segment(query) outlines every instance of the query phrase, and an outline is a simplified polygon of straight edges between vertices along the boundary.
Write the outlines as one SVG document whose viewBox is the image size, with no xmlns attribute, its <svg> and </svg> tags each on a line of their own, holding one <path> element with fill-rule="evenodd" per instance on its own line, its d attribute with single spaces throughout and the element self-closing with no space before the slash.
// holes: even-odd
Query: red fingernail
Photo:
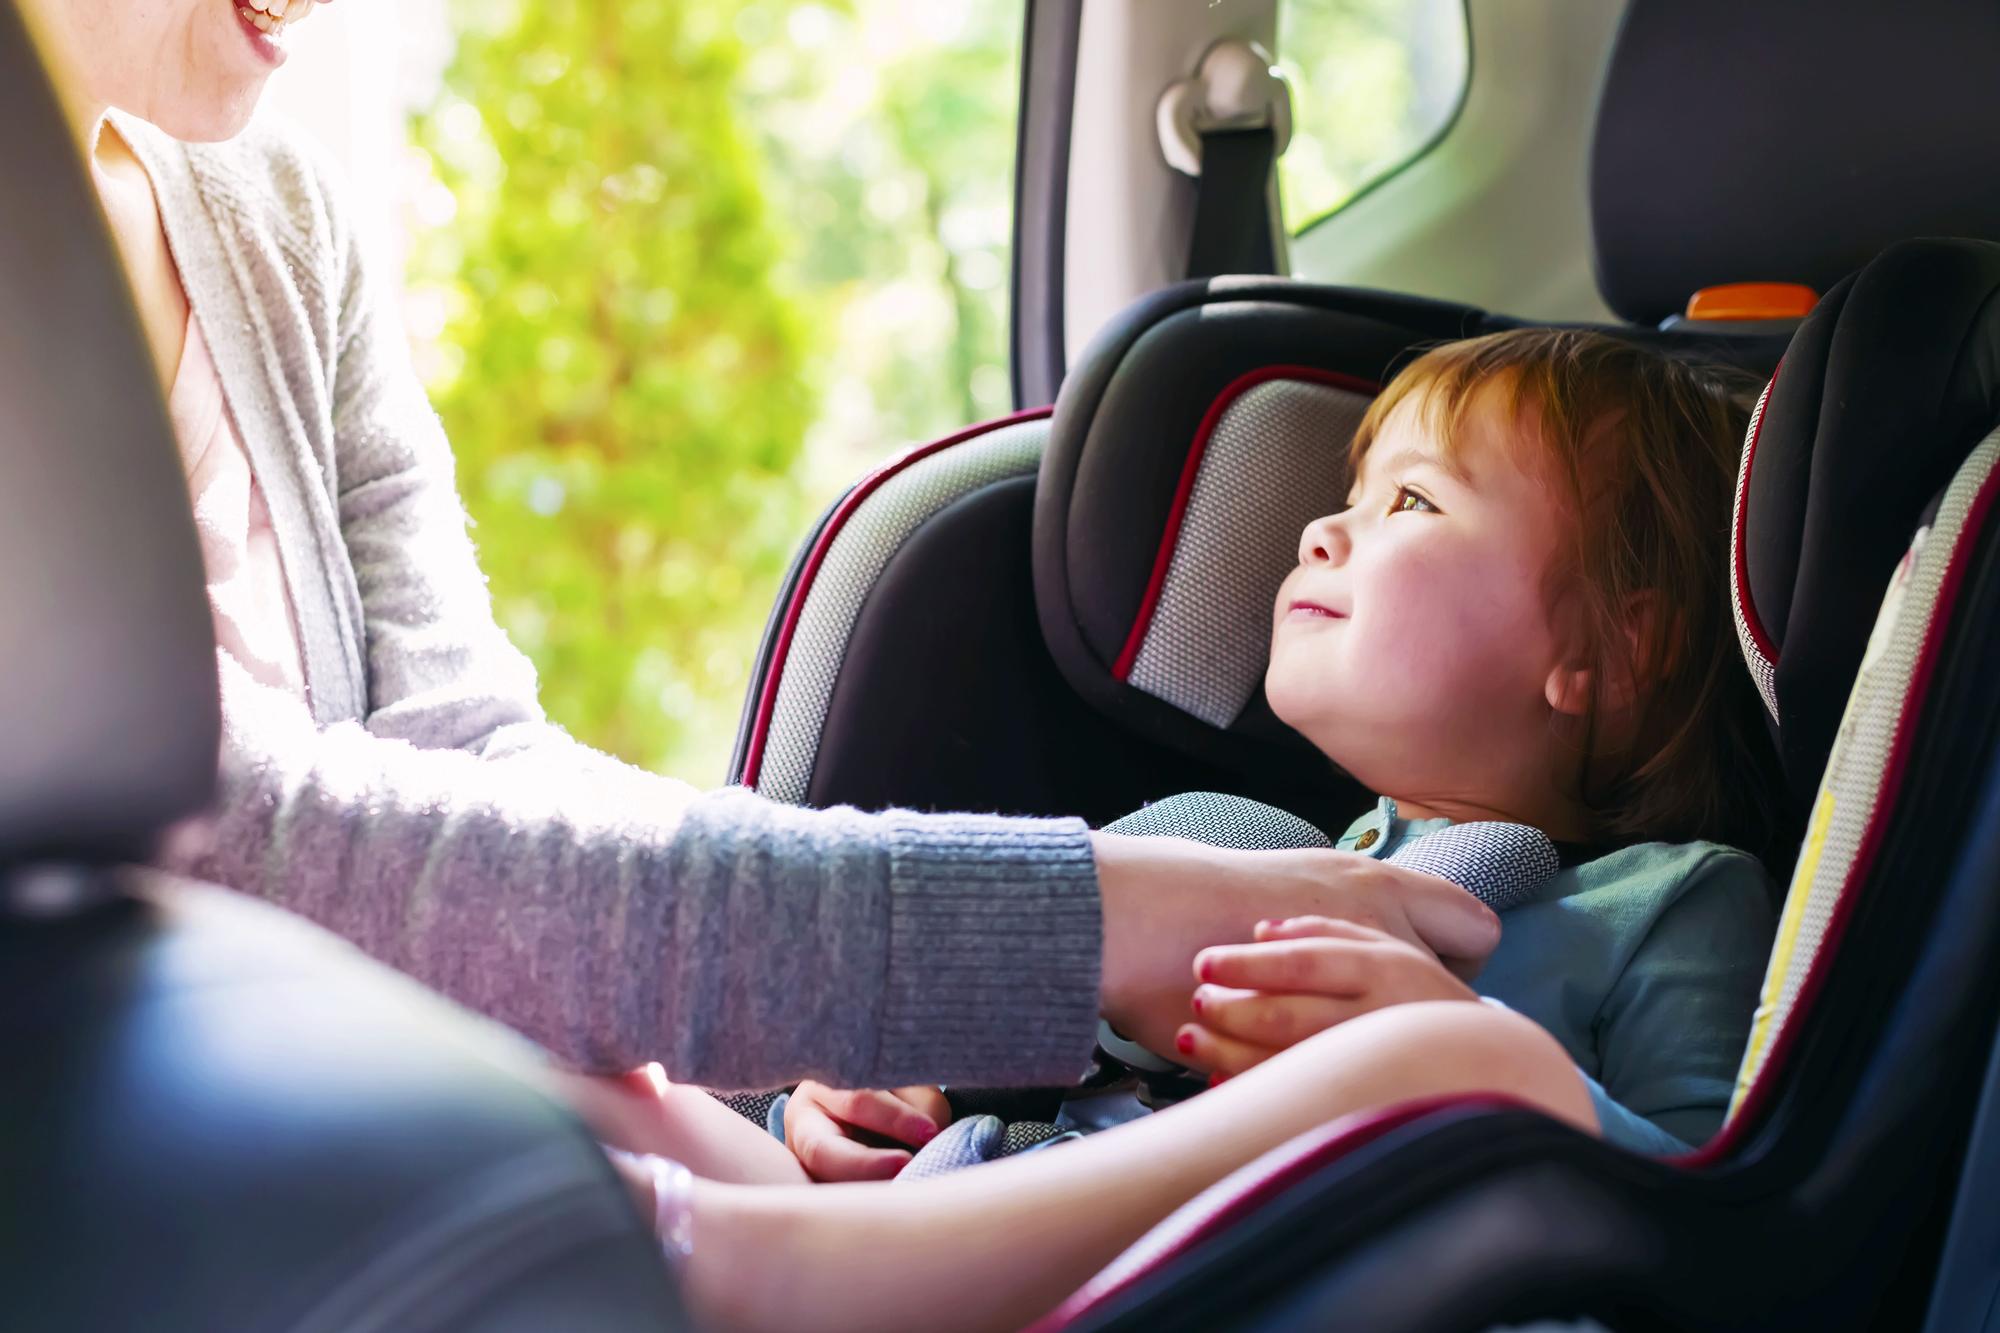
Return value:
<svg viewBox="0 0 2000 1333">
<path fill-rule="evenodd" d="M 1176 1049 L 1183 1054 L 1191 1054 L 1195 1043 L 1192 1033 L 1183 1031 L 1176 1036 Z"/>
<path fill-rule="evenodd" d="M 1207 1085 L 1211 1088 L 1217 1087 L 1224 1082 L 1230 1077 L 1227 1073 L 1219 1072 L 1211 1074 Z"/>
<path fill-rule="evenodd" d="M 1192 994 L 1191 1006 L 1194 1013 L 1198 1016 L 1203 1016 L 1205 1003 L 1202 993 L 1198 990 Z"/>
<path fill-rule="evenodd" d="M 1197 974 L 1200 980 L 1209 981 L 1213 979 L 1214 963 L 1209 959 L 1205 957 L 1198 961 Z"/>
</svg>

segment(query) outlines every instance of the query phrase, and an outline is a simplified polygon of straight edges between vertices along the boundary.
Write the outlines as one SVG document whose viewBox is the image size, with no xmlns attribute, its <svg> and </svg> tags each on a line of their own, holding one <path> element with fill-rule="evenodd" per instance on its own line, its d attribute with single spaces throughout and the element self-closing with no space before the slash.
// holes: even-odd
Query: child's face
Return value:
<svg viewBox="0 0 2000 1333">
<path fill-rule="evenodd" d="M 1276 714 L 1371 789 L 1411 800 L 1437 798 L 1486 806 L 1547 785 L 1553 773 L 1548 692 L 1561 657 L 1547 602 L 1547 578 L 1567 519 L 1554 494 L 1530 463 L 1536 443 L 1520 439 L 1523 424 L 1508 419 L 1498 395 L 1489 392 L 1472 402 L 1452 464 L 1412 398 L 1392 410 L 1364 458 L 1345 510 L 1306 526 L 1297 566 L 1279 592 L 1267 693 Z"/>
</svg>

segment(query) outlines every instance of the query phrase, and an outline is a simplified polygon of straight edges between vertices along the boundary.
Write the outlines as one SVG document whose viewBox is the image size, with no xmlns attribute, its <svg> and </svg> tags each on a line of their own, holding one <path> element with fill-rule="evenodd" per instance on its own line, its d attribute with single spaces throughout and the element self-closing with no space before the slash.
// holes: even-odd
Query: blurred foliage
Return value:
<svg viewBox="0 0 2000 1333">
<path fill-rule="evenodd" d="M 753 1 L 454 0 L 455 51 L 437 101 L 413 118 L 412 141 L 432 181 L 417 192 L 410 303 L 429 384 L 458 456 L 459 478 L 501 623 L 538 665 L 546 707 L 579 738 L 649 766 L 710 783 L 721 778 L 758 634 L 789 553 L 818 504 L 903 440 L 1006 407 L 1004 296 L 1018 6 L 856 3 L 838 8 Z"/>
<path fill-rule="evenodd" d="M 809 486 L 817 495 L 849 480 L 899 442 L 932 435 L 1012 408 L 1006 348 L 1015 116 L 1023 11 L 1020 0 L 855 0 L 840 6 L 766 0 L 745 8 L 736 26 L 754 50 L 737 105 L 766 147 L 770 198 L 797 231 L 792 272 L 799 287 L 820 297 L 821 324 L 834 334 L 819 366 L 826 393 L 808 445 Z"/>
<path fill-rule="evenodd" d="M 538 665 L 547 709 L 583 741 L 704 784 L 721 780 L 759 633 L 786 560 L 817 509 L 898 445 L 1008 410 L 1007 297 L 1021 0 L 619 0 L 449 0 L 456 50 L 435 101 L 413 118 L 413 247 L 408 306 L 422 364 L 458 456 L 459 478 L 501 622 Z M 1335 205 L 1438 128 L 1464 82 L 1460 0 L 1281 0 L 1281 56 L 1298 89 L 1298 131 L 1283 167 L 1288 216 L 1302 220 Z"/>
<path fill-rule="evenodd" d="M 1464 0 L 1279 0 L 1279 62 L 1293 85 L 1294 137 L 1280 164 L 1281 191 L 1288 227 L 1297 233 L 1347 203 L 1355 194 L 1417 155 L 1452 119 L 1465 91 L 1470 59 Z"/>
</svg>

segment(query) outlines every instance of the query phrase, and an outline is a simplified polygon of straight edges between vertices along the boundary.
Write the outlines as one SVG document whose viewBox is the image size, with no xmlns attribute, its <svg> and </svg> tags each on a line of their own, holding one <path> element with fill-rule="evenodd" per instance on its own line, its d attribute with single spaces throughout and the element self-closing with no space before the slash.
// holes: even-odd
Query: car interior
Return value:
<svg viewBox="0 0 2000 1333">
<path fill-rule="evenodd" d="M 1082 816 L 1095 827 L 1181 792 L 1227 791 L 1337 829 L 1370 799 L 1279 722 L 1263 696 L 1270 600 L 1308 520 L 1340 507 L 1349 438 L 1371 399 L 1401 363 L 1436 342 L 1529 325 L 1584 325 L 1764 382 L 1742 451 L 1730 540 L 1734 626 L 1781 759 L 1766 861 L 1784 892 L 1779 931 L 1727 1123 L 1691 1156 L 1642 1158 L 1502 1100 L 1464 1097 L 1396 1106 L 1295 1139 L 1182 1208 L 1035 1326 L 1039 1333 L 1121 1329 L 2000 1329 L 2000 971 L 2000 397 L 2000 7 L 1965 3 L 1469 0 L 1470 79 L 1447 128 L 1410 162 L 1298 237 L 1279 222 L 1272 171 L 1291 127 L 1283 80 L 1269 75 L 1277 3 L 1033 0 L 1024 30 L 1012 296 L 1015 413 L 910 448 L 855 482 L 801 541 L 758 650 L 729 779 L 785 803 Z M 133 867 L 210 793 L 219 725 L 198 558 L 159 403 L 81 391 L 111 363 L 146 357 L 46 81 L 10 9 L 0 12 L 4 178 L 52 184 L 0 193 L 0 305 L 58 312 L 34 339 L 0 328 L 0 698 L 0 1038 L 12 1066 L 0 1104 L 6 1304 L 29 1328 L 545 1329 L 686 1327 L 665 1268 L 586 1130 L 542 1089 L 532 1048 L 269 907 Z"/>
</svg>

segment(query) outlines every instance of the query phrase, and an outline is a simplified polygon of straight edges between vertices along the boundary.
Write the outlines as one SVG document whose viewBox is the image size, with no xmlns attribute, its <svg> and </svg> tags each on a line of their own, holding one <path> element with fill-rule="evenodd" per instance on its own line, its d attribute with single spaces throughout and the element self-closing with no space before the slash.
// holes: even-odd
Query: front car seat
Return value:
<svg viewBox="0 0 2000 1333">
<path fill-rule="evenodd" d="M 237 895 L 133 868 L 171 824 L 201 810 L 214 784 L 218 736 L 214 646 L 184 478 L 120 270 L 67 128 L 13 6 L 0 6 L 0 178 L 20 187 L 0 190 L 0 363 L 0 917 L 0 1324 L 39 1330 L 442 1330 L 670 1329 L 684 1326 L 657 1246 L 583 1128 L 537 1085 L 540 1062 L 527 1044 L 431 995 L 313 927 Z"/>
</svg>

